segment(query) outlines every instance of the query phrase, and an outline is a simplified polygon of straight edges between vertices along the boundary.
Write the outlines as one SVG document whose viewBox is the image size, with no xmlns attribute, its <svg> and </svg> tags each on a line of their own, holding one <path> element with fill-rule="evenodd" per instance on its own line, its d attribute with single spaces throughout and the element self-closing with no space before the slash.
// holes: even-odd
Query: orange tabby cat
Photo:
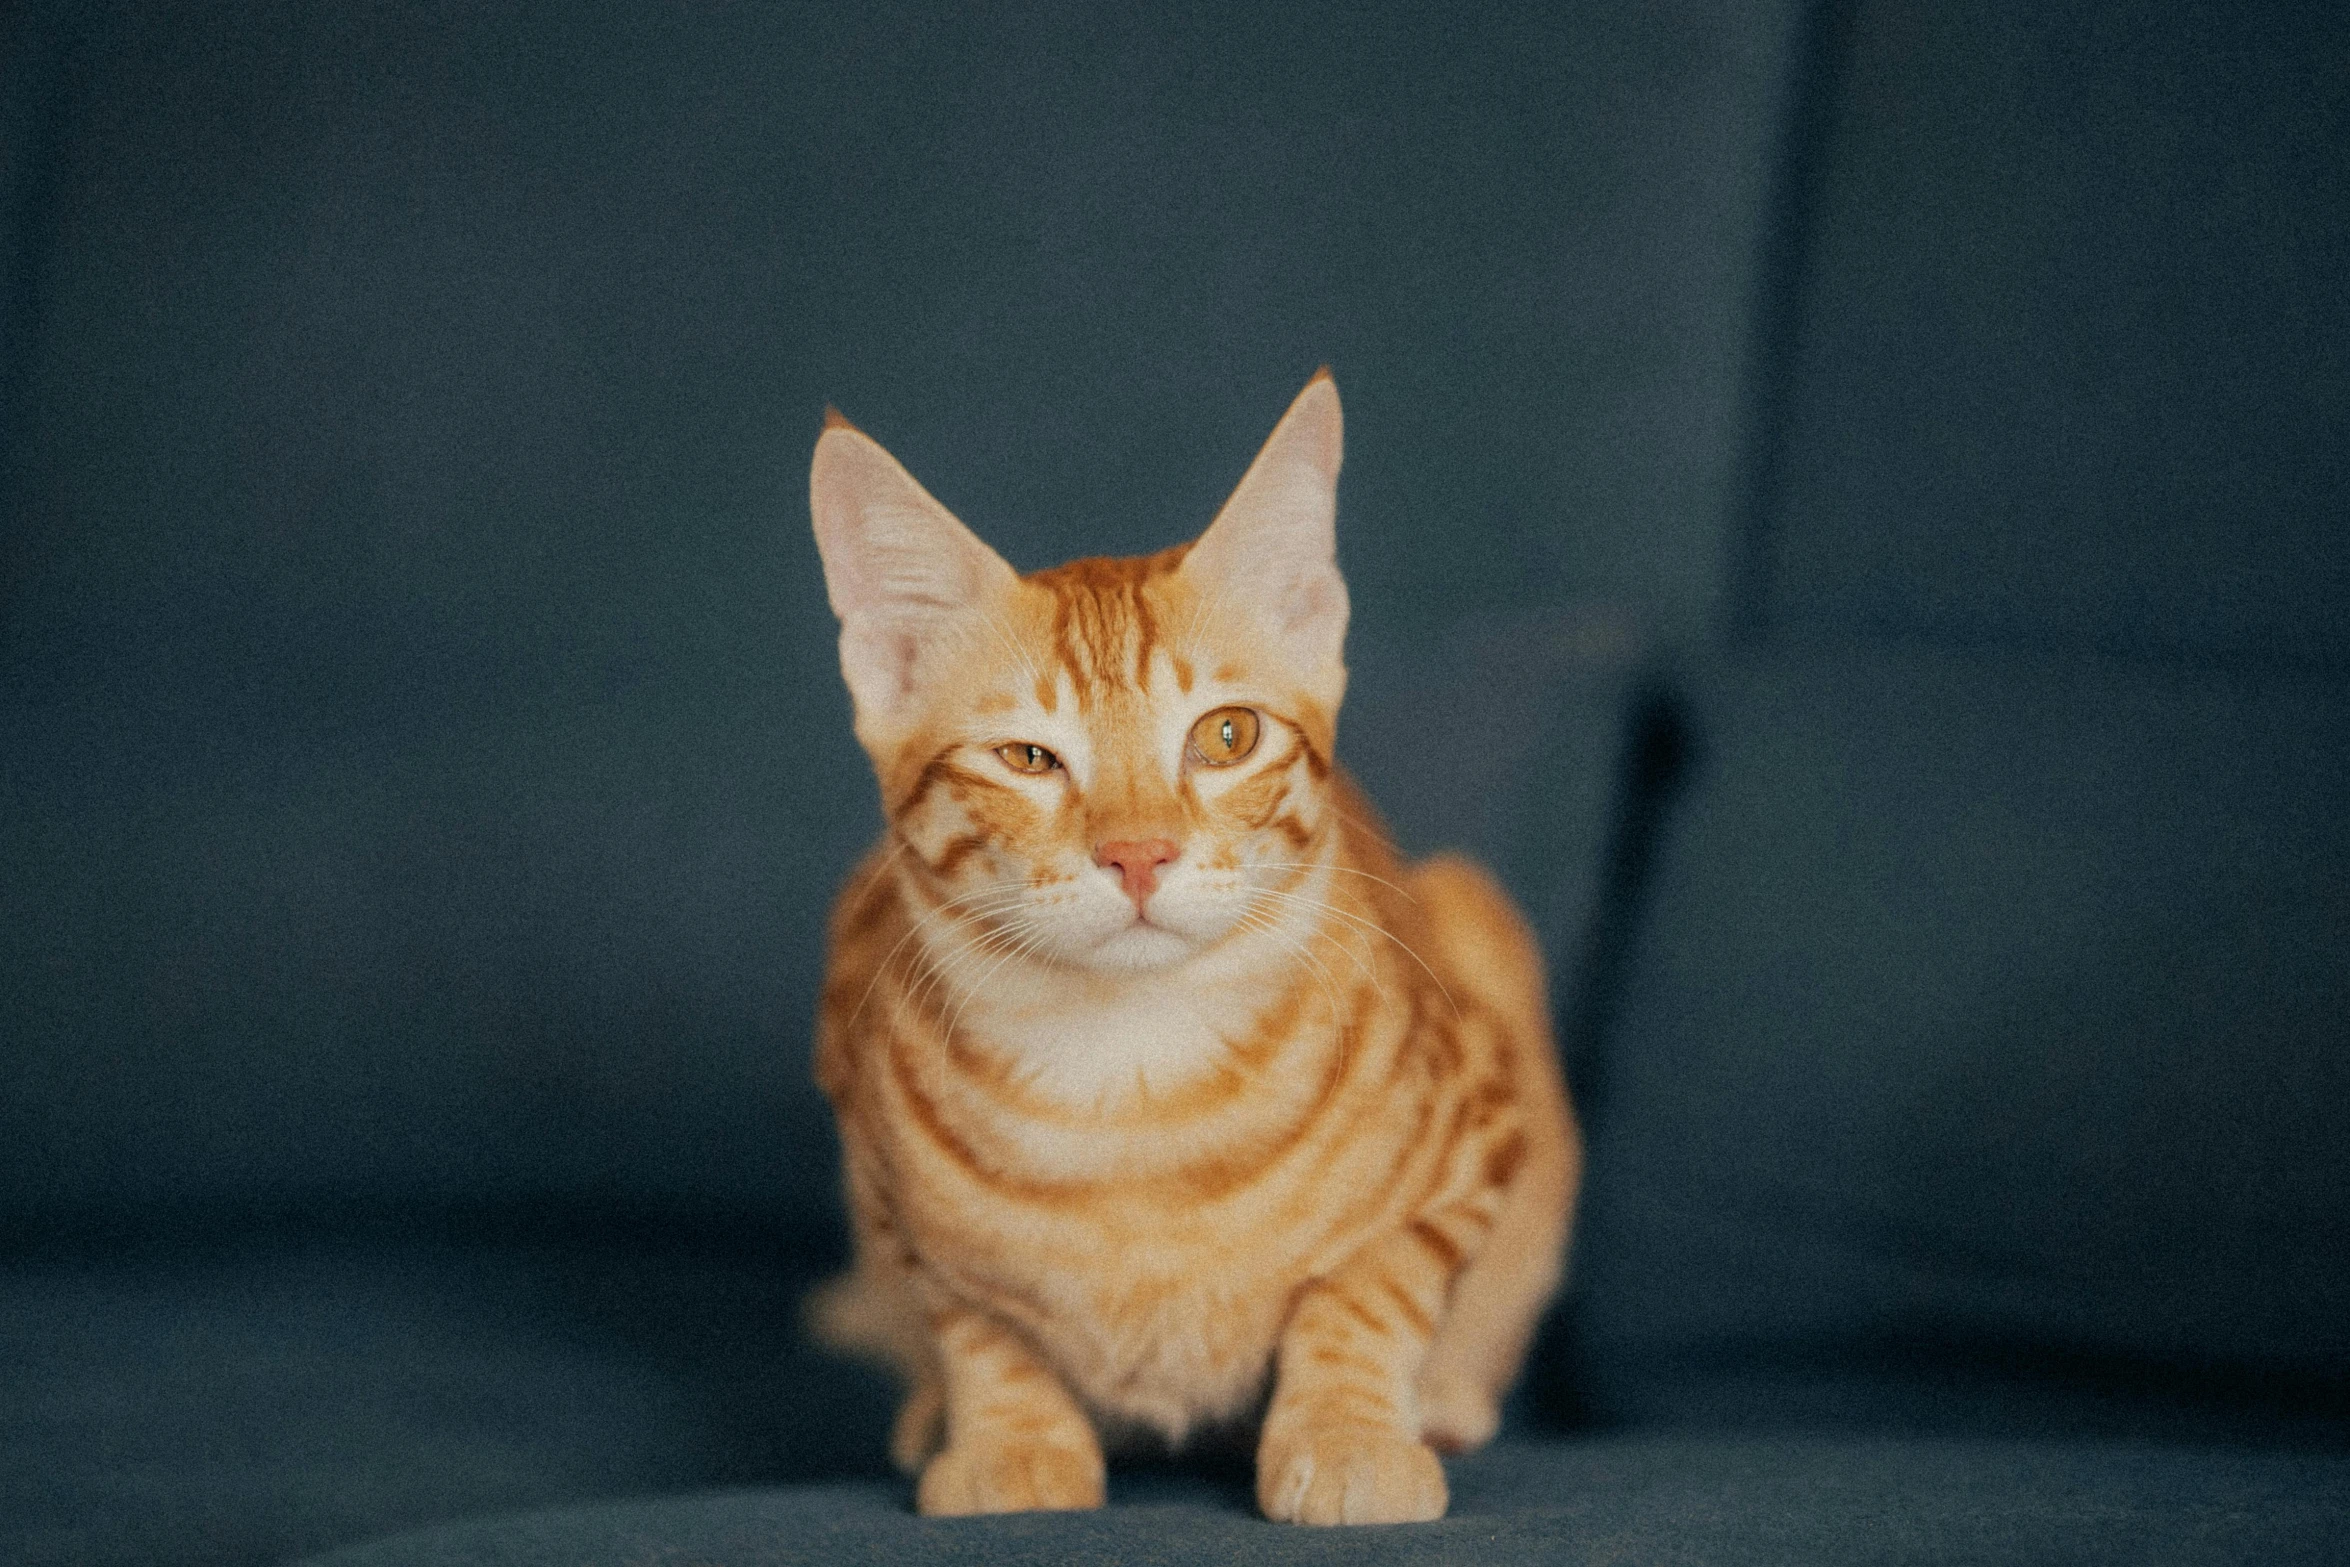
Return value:
<svg viewBox="0 0 2350 1567">
<path fill-rule="evenodd" d="M 1457 858 L 1404 866 L 1332 756 L 1349 600 L 1333 555 L 1342 414 L 1326 371 L 1299 395 L 1213 524 L 1196 543 L 1134 560 L 1090 559 L 1020 578 L 870 439 L 833 414 L 814 451 L 811 507 L 860 739 L 877 769 L 889 831 L 840 896 L 818 1031 L 817 1075 L 840 1120 L 857 1264 L 814 1303 L 818 1329 L 837 1344 L 887 1356 L 910 1386 L 892 1441 L 926 1514 L 1091 1507 L 1105 1495 L 1101 1432 L 1152 1431 L 1169 1441 L 1261 1411 L 1256 1491 L 1269 1517 L 1318 1523 L 1431 1520 L 1448 1502 L 1437 1454 L 1483 1443 L 1560 1271 L 1581 1153 L 1551 1042 L 1540 959 L 1523 921 L 1491 878 Z"/>
</svg>

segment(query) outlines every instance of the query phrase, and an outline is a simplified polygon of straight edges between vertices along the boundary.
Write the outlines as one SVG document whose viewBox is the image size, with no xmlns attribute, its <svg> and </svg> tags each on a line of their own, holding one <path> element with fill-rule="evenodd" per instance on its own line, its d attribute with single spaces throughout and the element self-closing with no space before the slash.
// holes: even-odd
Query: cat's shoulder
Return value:
<svg viewBox="0 0 2350 1567">
<path fill-rule="evenodd" d="M 902 889 L 889 871 L 895 848 L 886 841 L 867 854 L 843 884 L 834 901 L 828 931 L 826 975 L 818 1012 L 816 1039 L 817 1080 L 830 1092 L 840 1092 L 847 1084 L 853 1064 L 847 1039 L 852 1025 L 869 1002 L 890 949 L 904 937 L 907 920 Z"/>
<path fill-rule="evenodd" d="M 889 871 L 900 846 L 887 837 L 866 853 L 844 881 L 833 901 L 828 932 L 836 955 L 847 945 L 889 923 L 903 901 L 903 892 Z"/>
</svg>

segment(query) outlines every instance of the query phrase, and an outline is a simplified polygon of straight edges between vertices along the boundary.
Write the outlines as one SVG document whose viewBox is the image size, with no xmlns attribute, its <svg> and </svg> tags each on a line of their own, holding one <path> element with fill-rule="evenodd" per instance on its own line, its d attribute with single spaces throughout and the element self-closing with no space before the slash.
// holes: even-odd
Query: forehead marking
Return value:
<svg viewBox="0 0 2350 1567">
<path fill-rule="evenodd" d="M 1053 660 L 1069 674 L 1078 710 L 1087 711 L 1108 682 L 1117 679 L 1138 688 L 1146 684 L 1152 655 L 1162 639 L 1150 585 L 1180 564 L 1183 547 L 1144 557 L 1083 559 L 1036 574 L 1026 580 L 1051 595 Z"/>
</svg>

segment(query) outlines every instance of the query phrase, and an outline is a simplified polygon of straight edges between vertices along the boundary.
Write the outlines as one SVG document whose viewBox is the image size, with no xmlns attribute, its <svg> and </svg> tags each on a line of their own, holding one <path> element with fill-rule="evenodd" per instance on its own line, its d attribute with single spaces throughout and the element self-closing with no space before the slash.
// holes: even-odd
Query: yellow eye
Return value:
<svg viewBox="0 0 2350 1567">
<path fill-rule="evenodd" d="M 1015 742 L 994 747 L 996 753 L 1011 769 L 1026 774 L 1043 774 L 1054 770 L 1061 765 L 1054 753 L 1040 746 L 1024 742 Z"/>
<path fill-rule="evenodd" d="M 1210 712 L 1195 723 L 1190 734 L 1191 750 L 1198 759 L 1212 766 L 1228 765 L 1244 758 L 1255 749 L 1260 735 L 1261 722 L 1257 714 L 1245 707 L 1225 707 Z"/>
</svg>

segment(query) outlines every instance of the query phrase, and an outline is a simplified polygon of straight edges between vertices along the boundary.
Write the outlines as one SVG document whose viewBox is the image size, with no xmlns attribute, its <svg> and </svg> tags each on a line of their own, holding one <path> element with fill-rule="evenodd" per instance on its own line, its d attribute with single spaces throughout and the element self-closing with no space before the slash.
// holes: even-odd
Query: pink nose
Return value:
<svg viewBox="0 0 2350 1567">
<path fill-rule="evenodd" d="M 1114 868 L 1120 873 L 1126 894 L 1140 906 L 1155 890 L 1157 868 L 1178 858 L 1179 846 L 1171 840 L 1161 838 L 1145 840 L 1120 840 L 1101 843 L 1096 849 L 1095 863 L 1106 868 Z"/>
</svg>

